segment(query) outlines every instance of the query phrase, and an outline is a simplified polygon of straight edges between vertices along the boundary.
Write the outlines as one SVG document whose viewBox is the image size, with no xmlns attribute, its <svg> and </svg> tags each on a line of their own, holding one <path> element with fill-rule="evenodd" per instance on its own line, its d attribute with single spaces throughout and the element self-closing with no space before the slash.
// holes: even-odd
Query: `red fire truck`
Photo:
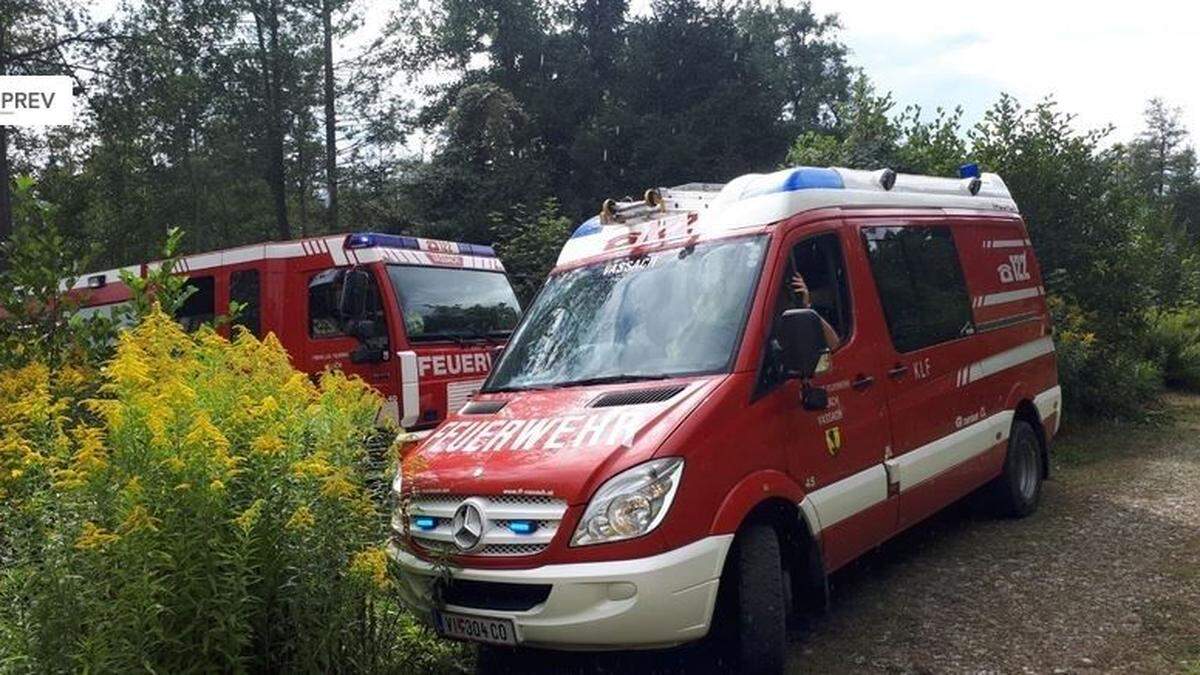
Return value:
<svg viewBox="0 0 1200 675">
<path fill-rule="evenodd" d="M 606 202 L 600 215 L 579 226 L 481 391 L 412 451 L 418 470 L 398 473 L 392 488 L 404 496 L 394 516 L 391 554 L 402 569 L 404 601 L 448 637 L 500 645 L 566 649 L 663 648 L 713 635 L 750 672 L 781 672 L 785 663 L 785 616 L 801 603 L 824 600 L 827 575 L 962 496 L 984 487 L 1002 515 L 1024 516 L 1036 509 L 1048 469 L 1047 448 L 1062 419 L 1055 353 L 1038 264 L 1017 207 L 1000 177 L 967 167 L 958 180 L 831 168 L 801 168 L 648 192 L 642 202 Z"/>
<path fill-rule="evenodd" d="M 477 390 L 491 367 L 491 352 L 505 341 L 519 318 L 520 308 L 502 265 L 490 246 L 372 233 L 357 233 L 241 247 L 183 257 L 177 269 L 195 290 L 176 316 L 189 329 L 228 313 L 231 300 L 245 305 L 235 322 L 260 336 L 272 331 L 288 351 L 296 368 L 315 374 L 334 364 L 374 385 L 387 399 L 383 412 L 409 430 L 428 430 L 445 418 L 447 410 L 457 409 Z M 116 307 L 130 300 L 129 290 L 119 279 L 119 268 L 81 277 L 72 290 L 84 297 L 81 315 L 113 315 Z M 138 276 L 159 263 L 123 268 Z"/>
</svg>

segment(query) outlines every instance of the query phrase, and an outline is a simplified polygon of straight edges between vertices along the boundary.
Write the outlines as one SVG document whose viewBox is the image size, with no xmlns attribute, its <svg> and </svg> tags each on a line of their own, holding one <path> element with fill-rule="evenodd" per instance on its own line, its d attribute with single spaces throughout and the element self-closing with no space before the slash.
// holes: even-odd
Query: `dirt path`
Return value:
<svg viewBox="0 0 1200 675">
<path fill-rule="evenodd" d="M 951 508 L 834 575 L 832 610 L 803 620 L 790 637 L 790 673 L 1181 673 L 1200 675 L 1200 397 L 1170 397 L 1171 422 L 1163 427 L 1095 426 L 1068 436 L 1055 445 L 1053 480 L 1046 485 L 1040 510 L 1027 520 L 996 520 L 968 501 Z M 521 671 L 613 673 L 706 672 L 714 668 L 702 651 L 685 649 L 659 654 L 545 655 L 516 667 Z"/>
<path fill-rule="evenodd" d="M 1003 673 L 1179 672 L 1200 673 L 1200 397 L 1172 397 L 1169 402 L 1175 419 L 1167 428 L 1135 429 L 1105 425 L 1068 437 L 1055 447 L 1054 481 L 1047 483 L 1039 513 L 1023 521 L 995 521 L 965 505 L 955 507 L 835 576 L 833 611 L 809 621 L 807 637 L 795 643 L 790 665 L 792 672 Z"/>
</svg>

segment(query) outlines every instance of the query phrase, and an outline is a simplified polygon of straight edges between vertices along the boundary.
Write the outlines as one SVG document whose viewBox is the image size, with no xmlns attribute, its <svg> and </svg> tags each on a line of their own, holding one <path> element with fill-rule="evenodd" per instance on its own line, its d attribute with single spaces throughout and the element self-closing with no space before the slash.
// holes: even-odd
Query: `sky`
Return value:
<svg viewBox="0 0 1200 675">
<path fill-rule="evenodd" d="M 1133 138 L 1142 128 L 1142 115 L 1147 99 L 1157 96 L 1182 109 L 1184 121 L 1195 137 L 1200 137 L 1200 4 L 1192 0 L 1141 0 L 1137 3 L 1091 2 L 1057 0 L 989 2 L 926 0 L 811 0 L 815 12 L 839 14 L 844 28 L 842 38 L 851 51 L 850 61 L 864 70 L 881 91 L 891 91 L 900 107 L 914 103 L 926 110 L 963 105 L 967 123 L 974 123 L 1003 91 L 1014 95 L 1025 105 L 1052 95 L 1065 111 L 1078 115 L 1077 123 L 1082 129 L 1116 125 L 1112 141 Z"/>
</svg>

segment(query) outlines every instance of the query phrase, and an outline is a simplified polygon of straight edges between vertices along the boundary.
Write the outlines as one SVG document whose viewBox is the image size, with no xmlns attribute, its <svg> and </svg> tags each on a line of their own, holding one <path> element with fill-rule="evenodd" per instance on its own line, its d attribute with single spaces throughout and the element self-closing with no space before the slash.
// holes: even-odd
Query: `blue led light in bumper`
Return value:
<svg viewBox="0 0 1200 675">
<path fill-rule="evenodd" d="M 537 524 L 535 521 L 527 520 L 513 520 L 508 522 L 508 529 L 516 534 L 532 534 L 537 528 Z"/>
<path fill-rule="evenodd" d="M 413 521 L 417 528 L 424 530 L 431 530 L 435 528 L 437 524 L 437 519 L 433 517 L 423 516 L 417 516 Z"/>
</svg>

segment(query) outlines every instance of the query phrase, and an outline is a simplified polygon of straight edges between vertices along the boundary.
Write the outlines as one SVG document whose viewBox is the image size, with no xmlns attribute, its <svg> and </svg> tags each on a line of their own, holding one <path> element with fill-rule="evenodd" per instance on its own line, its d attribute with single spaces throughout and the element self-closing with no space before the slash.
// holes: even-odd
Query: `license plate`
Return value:
<svg viewBox="0 0 1200 675">
<path fill-rule="evenodd" d="M 434 616 L 437 632 L 444 637 L 493 644 L 516 645 L 517 641 L 514 624 L 511 620 L 488 617 L 466 615 L 448 612 L 436 612 Z"/>
</svg>

